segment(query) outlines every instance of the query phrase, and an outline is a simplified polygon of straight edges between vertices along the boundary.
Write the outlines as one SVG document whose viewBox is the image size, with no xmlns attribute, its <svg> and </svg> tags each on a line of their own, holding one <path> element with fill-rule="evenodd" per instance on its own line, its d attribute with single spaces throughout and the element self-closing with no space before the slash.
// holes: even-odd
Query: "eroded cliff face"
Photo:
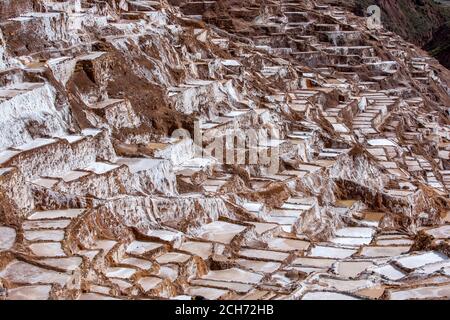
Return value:
<svg viewBox="0 0 450 320">
<path fill-rule="evenodd" d="M 199 296 L 209 299 L 387 299 L 446 298 L 450 296 L 449 254 L 450 130 L 450 72 L 423 51 L 385 29 L 369 30 L 366 20 L 325 1 L 151 1 L 23 0 L 2 2 L 0 9 L 0 283 L 5 299 L 94 299 L 191 298 Z"/>
</svg>

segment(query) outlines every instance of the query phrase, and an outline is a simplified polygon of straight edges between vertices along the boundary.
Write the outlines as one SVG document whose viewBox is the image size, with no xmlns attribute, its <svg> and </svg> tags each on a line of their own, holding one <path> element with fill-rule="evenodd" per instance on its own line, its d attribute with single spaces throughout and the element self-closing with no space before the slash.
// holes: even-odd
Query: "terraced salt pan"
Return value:
<svg viewBox="0 0 450 320">
<path fill-rule="evenodd" d="M 20 146 L 14 147 L 16 149 L 22 151 L 27 151 L 42 147 L 56 142 L 56 140 L 54 139 L 37 138 L 37 139 L 27 143 Z"/>
<path fill-rule="evenodd" d="M 281 267 L 281 263 L 273 262 L 269 262 L 250 260 L 243 259 L 239 259 L 235 261 L 241 266 L 245 268 L 256 272 L 271 273 L 277 270 Z"/>
<path fill-rule="evenodd" d="M 308 210 L 312 208 L 312 205 L 302 204 L 289 203 L 285 202 L 280 208 L 282 209 L 295 210 Z"/>
<path fill-rule="evenodd" d="M 120 300 L 120 299 L 105 295 L 96 293 L 82 293 L 78 299 L 79 300 L 89 300 L 87 301 L 94 300 Z"/>
<path fill-rule="evenodd" d="M 228 294 L 228 291 L 224 290 L 206 287 L 201 287 L 197 286 L 195 287 L 191 287 L 187 288 L 186 293 L 192 296 L 199 296 L 203 297 L 208 300 L 217 300 L 223 297 Z"/>
<path fill-rule="evenodd" d="M 196 236 L 205 240 L 217 242 L 225 244 L 229 244 L 233 239 L 237 235 L 244 231 L 246 227 L 221 221 L 215 221 L 211 223 L 203 226 L 195 232 Z"/>
<path fill-rule="evenodd" d="M 74 181 L 86 176 L 89 175 L 89 172 L 77 171 L 69 171 L 61 175 L 57 175 L 53 177 L 57 178 L 61 178 L 63 181 L 68 182 Z"/>
<path fill-rule="evenodd" d="M 110 240 L 97 240 L 92 248 L 93 249 L 99 250 L 103 250 L 103 255 L 106 255 L 117 243 L 116 241 Z"/>
<path fill-rule="evenodd" d="M 61 269 L 67 272 L 73 271 L 77 269 L 81 265 L 82 261 L 82 258 L 78 257 L 69 257 L 65 258 L 51 258 L 40 260 L 38 261 L 43 264 Z"/>
<path fill-rule="evenodd" d="M 36 256 L 49 257 L 62 257 L 66 256 L 65 252 L 63 250 L 60 242 L 42 242 L 38 243 L 33 243 L 29 245 L 30 250 L 31 248 L 32 253 L 36 255 Z"/>
<path fill-rule="evenodd" d="M 396 281 L 402 279 L 405 275 L 404 273 L 390 265 L 386 265 L 386 266 L 379 267 L 373 269 L 373 272 L 380 275 L 385 278 L 389 280 Z"/>
<path fill-rule="evenodd" d="M 355 291 L 367 288 L 374 286 L 374 283 L 369 280 L 349 280 L 329 278 L 325 277 L 321 277 L 319 281 L 319 284 L 326 287 L 330 289 L 335 289 L 340 291 L 351 292 L 355 292 Z"/>
<path fill-rule="evenodd" d="M 136 241 L 132 241 L 128 246 L 126 250 L 127 253 L 130 254 L 137 255 L 141 255 L 151 251 L 157 250 L 163 247 L 163 245 L 159 243 L 148 242 Z"/>
<path fill-rule="evenodd" d="M 208 259 L 209 257 L 212 253 L 212 247 L 213 247 L 212 243 L 205 242 L 201 242 L 187 241 L 189 242 L 184 242 L 179 249 L 201 257 L 203 259 Z"/>
<path fill-rule="evenodd" d="M 392 247 L 376 246 L 366 246 L 368 247 L 363 247 L 361 254 L 362 256 L 371 257 L 386 257 L 397 256 L 406 253 L 410 248 L 409 246 L 405 247 L 405 246 Z"/>
<path fill-rule="evenodd" d="M 58 210 L 46 211 L 36 212 L 29 216 L 28 220 L 54 219 L 60 219 L 64 218 L 69 219 L 75 218 L 85 211 L 85 209 L 68 209 L 66 210 Z"/>
<path fill-rule="evenodd" d="M 239 255 L 246 258 L 255 259 L 265 260 L 276 261 L 281 262 L 285 260 L 290 256 L 288 255 L 290 254 L 281 252 L 265 250 L 253 249 L 242 249 L 239 251 Z"/>
<path fill-rule="evenodd" d="M 253 222 L 246 222 L 255 226 L 255 232 L 259 235 L 261 235 L 268 231 L 276 229 L 279 226 L 276 224 L 265 223 Z"/>
<path fill-rule="evenodd" d="M 201 278 L 203 279 L 221 281 L 238 282 L 250 284 L 256 284 L 260 282 L 263 277 L 262 275 L 255 273 L 236 268 L 227 269 L 215 271 L 211 271 L 206 275 Z"/>
<path fill-rule="evenodd" d="M 116 163 L 120 165 L 124 165 L 128 166 L 131 172 L 132 173 L 136 173 L 152 169 L 159 165 L 162 161 L 163 160 L 144 158 L 119 158 Z"/>
<path fill-rule="evenodd" d="M 338 259 L 342 259 L 347 258 L 354 254 L 357 250 L 341 248 L 324 246 L 315 246 L 311 251 L 309 255 L 309 256 L 314 257 L 333 258 Z"/>
<path fill-rule="evenodd" d="M 179 271 L 179 267 L 176 265 L 171 265 L 169 264 L 165 265 L 161 265 L 157 275 L 162 278 L 167 279 L 165 278 L 172 280 L 170 281 L 175 281 L 178 277 Z"/>
<path fill-rule="evenodd" d="M 8 290 L 8 300 L 48 300 L 50 296 L 50 292 L 52 287 L 49 285 L 36 285 L 32 286 L 28 286 L 20 287 Z"/>
<path fill-rule="evenodd" d="M 136 272 L 136 270 L 131 268 L 117 267 L 110 267 L 105 271 L 105 275 L 108 277 L 115 278 L 124 279 L 128 279 L 132 277 Z"/>
<path fill-rule="evenodd" d="M 336 230 L 336 236 L 341 237 L 345 237 L 364 238 L 370 238 L 374 235 L 375 231 L 375 230 L 371 228 L 359 227 L 347 227 L 349 228 L 344 228 Z"/>
<path fill-rule="evenodd" d="M 150 269 L 153 265 L 150 261 L 138 258 L 130 257 L 131 258 L 126 258 L 121 260 L 120 262 L 121 264 L 130 265 L 141 269 L 146 270 Z"/>
<path fill-rule="evenodd" d="M 338 263 L 337 267 L 337 271 L 339 275 L 343 277 L 347 277 L 351 278 L 356 277 L 361 273 L 371 267 L 375 265 L 372 262 L 368 261 L 342 261 Z"/>
<path fill-rule="evenodd" d="M 171 252 L 164 254 L 156 258 L 156 260 L 159 264 L 176 263 L 184 263 L 188 261 L 191 257 L 191 256 L 186 254 L 174 252 Z"/>
<path fill-rule="evenodd" d="M 115 284 L 118 285 L 121 290 L 126 290 L 132 287 L 133 285 L 133 284 L 127 281 L 121 279 L 111 278 L 110 281 Z"/>
<path fill-rule="evenodd" d="M 154 289 L 159 285 L 161 284 L 163 280 L 159 278 L 155 277 L 145 277 L 140 279 L 139 278 L 138 284 L 142 287 L 145 292 L 147 292 L 150 290 Z"/>
<path fill-rule="evenodd" d="M 431 274 L 438 271 L 442 271 L 446 274 L 449 275 L 450 262 L 447 258 L 447 260 L 441 262 L 430 264 L 428 264 L 415 270 L 414 273 Z"/>
<path fill-rule="evenodd" d="M 352 296 L 341 293 L 335 292 L 330 292 L 326 291 L 324 292 L 320 291 L 316 291 L 318 292 L 308 292 L 300 299 L 303 300 L 361 300 L 357 298 Z"/>
<path fill-rule="evenodd" d="M 247 210 L 251 212 L 261 212 L 263 209 L 263 204 L 256 202 L 244 202 L 242 206 Z"/>
<path fill-rule="evenodd" d="M 393 300 L 398 300 L 421 299 L 425 299 L 450 298 L 450 285 L 447 284 L 442 286 L 430 286 L 404 290 L 394 291 L 390 291 L 390 298 Z"/>
<path fill-rule="evenodd" d="M 171 242 L 172 243 L 182 239 L 183 237 L 183 233 L 179 232 L 175 232 L 167 230 L 159 229 L 155 229 L 157 230 L 151 230 L 146 233 L 147 236 L 158 238 L 162 240 L 163 241 Z"/>
<path fill-rule="evenodd" d="M 425 232 L 435 238 L 440 239 L 450 239 L 450 225 L 446 225 L 432 229 L 426 230 Z"/>
<path fill-rule="evenodd" d="M 60 241 L 64 240 L 64 236 L 65 234 L 64 230 L 28 230 L 24 231 L 24 236 L 26 240 L 31 241 Z"/>
<path fill-rule="evenodd" d="M 63 286 L 70 281 L 71 277 L 69 274 L 63 273 L 41 268 L 27 263 L 15 260 L 4 268 L 0 273 L 0 277 L 8 280 L 14 283 L 21 284 L 51 284 L 56 283 Z"/>
<path fill-rule="evenodd" d="M 192 285 L 212 287 L 222 289 L 231 290 L 240 293 L 246 293 L 253 289 L 253 286 L 248 284 L 234 282 L 216 281 L 214 280 L 196 279 L 189 281 Z"/>
<path fill-rule="evenodd" d="M 0 164 L 2 164 L 8 161 L 13 157 L 20 153 L 19 151 L 9 150 L 4 150 L 0 152 Z"/>
<path fill-rule="evenodd" d="M 342 245 L 359 247 L 359 246 L 371 244 L 372 238 L 364 238 L 344 237 L 336 237 L 329 240 L 333 243 Z"/>
<path fill-rule="evenodd" d="M 411 245 L 415 242 L 413 240 L 407 239 L 382 239 L 376 241 L 376 245 L 383 246 L 396 246 L 407 245 Z"/>
<path fill-rule="evenodd" d="M 402 267 L 408 269 L 413 269 L 425 266 L 425 265 L 434 263 L 441 262 L 448 259 L 447 257 L 439 253 L 435 252 L 428 252 L 422 254 L 412 255 L 405 257 L 401 257 L 397 259 L 395 259 L 396 263 L 400 265 Z"/>
<path fill-rule="evenodd" d="M 7 227 L 0 226 L 0 251 L 7 250 L 11 249 L 14 244 L 16 237 L 16 233 L 15 229 Z"/>
<path fill-rule="evenodd" d="M 329 268 L 338 260 L 332 259 L 316 258 L 306 257 L 299 257 L 294 260 L 292 264 L 294 265 L 298 265 L 312 267 L 325 268 Z"/>
<path fill-rule="evenodd" d="M 267 241 L 269 249 L 273 250 L 286 251 L 303 251 L 308 249 L 310 243 L 307 241 L 298 240 L 283 238 L 273 238 Z"/>
<path fill-rule="evenodd" d="M 93 173 L 98 174 L 103 174 L 111 171 L 119 167 L 118 165 L 114 165 L 106 163 L 100 162 L 95 162 L 84 168 L 83 169 L 83 170 L 95 172 Z"/>
</svg>

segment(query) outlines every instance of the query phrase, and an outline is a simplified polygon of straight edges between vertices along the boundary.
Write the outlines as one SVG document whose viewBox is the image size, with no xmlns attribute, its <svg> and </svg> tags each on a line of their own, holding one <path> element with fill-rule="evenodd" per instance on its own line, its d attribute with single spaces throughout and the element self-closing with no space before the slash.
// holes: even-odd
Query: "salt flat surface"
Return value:
<svg viewBox="0 0 450 320">
<path fill-rule="evenodd" d="M 311 251 L 309 255 L 309 256 L 314 257 L 334 258 L 341 259 L 347 258 L 356 253 L 356 250 L 333 247 L 323 246 L 315 246 Z"/>
<path fill-rule="evenodd" d="M 259 283 L 263 276 L 259 274 L 240 269 L 236 268 L 230 268 L 232 269 L 227 269 L 215 271 L 211 271 L 206 275 L 202 277 L 203 279 L 223 281 L 239 282 L 244 283 L 250 283 L 254 284 Z"/>
<path fill-rule="evenodd" d="M 243 226 L 220 221 L 216 221 L 209 224 L 202 226 L 196 233 L 198 237 L 206 240 L 223 243 L 227 244 L 231 242 L 234 237 L 246 229 L 247 228 Z"/>
<path fill-rule="evenodd" d="M 352 296 L 341 293 L 335 292 L 331 292 L 325 291 L 327 292 L 308 292 L 300 299 L 303 300 L 361 300 L 357 298 Z"/>
<path fill-rule="evenodd" d="M 399 264 L 399 265 L 405 268 L 409 269 L 413 269 L 425 266 L 425 265 L 444 261 L 444 260 L 448 260 L 448 258 L 442 254 L 435 252 L 427 252 L 427 253 L 412 255 L 406 257 L 402 257 L 394 260 Z"/>
<path fill-rule="evenodd" d="M 155 159 L 139 158 L 119 158 L 116 163 L 120 165 L 124 165 L 128 166 L 131 172 L 131 173 L 135 173 L 152 169 L 153 168 L 162 163 L 162 160 Z"/>
<path fill-rule="evenodd" d="M 81 214 L 86 210 L 84 209 L 66 209 L 64 210 L 57 210 L 41 211 L 33 213 L 29 218 L 29 220 L 54 219 L 59 219 L 63 218 L 70 219 L 78 217 Z"/>
</svg>

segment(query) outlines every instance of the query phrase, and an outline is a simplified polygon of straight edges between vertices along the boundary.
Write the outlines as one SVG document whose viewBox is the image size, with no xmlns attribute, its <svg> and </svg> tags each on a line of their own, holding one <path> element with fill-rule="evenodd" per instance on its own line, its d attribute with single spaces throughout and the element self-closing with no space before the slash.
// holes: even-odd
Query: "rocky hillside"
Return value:
<svg viewBox="0 0 450 320">
<path fill-rule="evenodd" d="M 448 299 L 450 295 L 450 72 L 424 51 L 387 29 L 368 29 L 365 19 L 344 8 L 310 0 L 228 0 L 206 1 L 170 0 L 9 0 L 0 4 L 0 299 L 315 299 Z"/>
<path fill-rule="evenodd" d="M 366 15 L 366 10 L 370 5 L 375 4 L 381 8 L 382 12 L 382 21 L 386 28 L 398 34 L 408 41 L 426 49 L 444 65 L 450 67 L 450 62 L 449 58 L 450 52 L 449 41 L 447 35 L 449 33 L 450 15 L 449 0 L 398 0 L 394 1 L 388 0 L 356 0 L 352 2 L 347 2 L 346 6 L 362 17 Z"/>
</svg>

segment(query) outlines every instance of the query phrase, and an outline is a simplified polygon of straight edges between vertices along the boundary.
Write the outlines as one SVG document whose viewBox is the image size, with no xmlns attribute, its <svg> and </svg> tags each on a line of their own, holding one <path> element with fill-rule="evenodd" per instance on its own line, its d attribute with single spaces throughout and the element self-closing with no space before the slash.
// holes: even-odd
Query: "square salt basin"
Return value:
<svg viewBox="0 0 450 320">
<path fill-rule="evenodd" d="M 155 277 L 145 277 L 140 279 L 139 279 L 138 283 L 142 288 L 145 291 L 143 292 L 147 292 L 153 289 L 154 289 L 162 283 L 163 281 L 162 279 Z"/>
<path fill-rule="evenodd" d="M 280 268 L 281 267 L 281 263 L 275 262 L 270 262 L 260 261 L 241 259 L 237 259 L 236 262 L 241 266 L 247 269 L 257 272 L 270 273 L 274 272 Z"/>
<path fill-rule="evenodd" d="M 89 172 L 79 171 L 69 171 L 65 173 L 60 175 L 53 175 L 52 177 L 56 178 L 60 178 L 65 182 L 69 182 L 77 180 L 85 176 L 89 175 Z"/>
<path fill-rule="evenodd" d="M 22 226 L 24 230 L 48 229 L 64 229 L 70 224 L 71 220 L 66 219 L 63 219 L 59 220 L 45 220 L 25 221 Z"/>
<path fill-rule="evenodd" d="M 208 300 L 217 300 L 223 298 L 228 294 L 229 294 L 229 291 L 220 289 L 211 288 L 207 287 L 196 286 L 194 287 L 189 287 L 185 290 L 188 295 L 193 296 L 199 296 L 203 297 Z"/>
<path fill-rule="evenodd" d="M 310 267 L 321 268 L 325 268 L 327 269 L 331 267 L 337 260 L 333 259 L 322 258 L 304 257 L 300 257 L 295 259 L 292 263 L 292 265 L 297 265 Z"/>
<path fill-rule="evenodd" d="M 320 277 L 318 282 L 319 284 L 328 288 L 332 288 L 339 291 L 348 292 L 354 292 L 358 290 L 365 289 L 371 287 L 375 285 L 372 281 L 368 280 L 351 280 L 334 278 L 326 277 Z"/>
<path fill-rule="evenodd" d="M 298 219 L 302 215 L 304 211 L 287 209 L 272 209 L 270 213 L 271 216 L 276 217 L 280 217 L 293 218 Z"/>
<path fill-rule="evenodd" d="M 347 237 L 335 237 L 330 240 L 332 243 L 347 246 L 353 247 L 357 247 L 370 244 L 372 240 L 372 238 L 365 238 Z"/>
<path fill-rule="evenodd" d="M 361 256 L 370 257 L 388 257 L 397 256 L 405 253 L 409 251 L 410 247 L 411 246 L 397 246 L 393 247 L 385 246 L 366 246 L 368 247 L 363 247 L 360 254 Z"/>
<path fill-rule="evenodd" d="M 12 282 L 19 284 L 52 284 L 56 283 L 64 287 L 72 278 L 72 276 L 68 274 L 38 267 L 34 265 L 20 261 L 15 260 L 6 266 L 0 273 L 0 277 Z"/>
<path fill-rule="evenodd" d="M 275 251 L 266 250 L 254 249 L 242 249 L 239 251 L 239 255 L 245 258 L 262 260 L 267 261 L 275 261 L 282 262 L 288 258 L 289 254 L 287 253 Z"/>
<path fill-rule="evenodd" d="M 257 235 L 261 235 L 269 231 L 272 231 L 278 228 L 278 224 L 264 223 L 256 222 L 252 222 L 246 221 L 246 223 L 251 224 L 255 226 L 255 229 L 254 229 Z"/>
<path fill-rule="evenodd" d="M 159 243 L 151 242 L 133 241 L 127 246 L 126 253 L 139 256 L 145 254 L 149 252 L 153 252 L 163 248 L 163 245 Z"/>
<path fill-rule="evenodd" d="M 417 299 L 415 300 L 424 299 L 431 299 L 448 298 L 450 295 L 450 284 L 445 284 L 447 285 L 421 287 L 410 289 L 405 290 L 389 291 L 391 300 L 404 300 Z"/>
<path fill-rule="evenodd" d="M 410 239 L 400 238 L 394 238 L 392 239 L 382 239 L 376 240 L 376 245 L 381 246 L 400 246 L 405 245 L 403 246 L 411 245 L 415 242 L 414 241 Z"/>
<path fill-rule="evenodd" d="M 209 257 L 212 253 L 213 244 L 208 242 L 187 241 L 189 242 L 184 242 L 180 247 L 179 249 L 190 253 L 198 256 L 205 260 L 209 258 Z"/>
<path fill-rule="evenodd" d="M 300 299 L 303 300 L 361 300 L 353 296 L 346 294 L 337 292 L 325 291 L 318 291 L 316 292 L 308 292 Z"/>
<path fill-rule="evenodd" d="M 121 259 L 120 264 L 125 265 L 127 265 L 144 270 L 149 270 L 153 266 L 152 262 L 151 262 L 147 260 L 138 258 L 131 257 L 129 258 Z"/>
<path fill-rule="evenodd" d="M 374 235 L 375 231 L 373 228 L 359 227 L 349 227 L 345 228 L 339 229 L 336 232 L 336 236 L 339 237 L 343 237 L 366 238 L 370 238 Z"/>
<path fill-rule="evenodd" d="M 110 267 L 105 270 L 105 273 L 106 277 L 110 278 L 129 279 L 136 273 L 136 270 L 131 268 L 117 267 Z"/>
<path fill-rule="evenodd" d="M 449 259 L 444 255 L 440 253 L 436 252 L 426 252 L 428 253 L 416 254 L 407 256 L 394 259 L 395 263 L 403 268 L 411 270 L 422 267 L 426 265 L 445 261 Z"/>
<path fill-rule="evenodd" d="M 198 286 L 212 287 L 222 289 L 231 290 L 240 293 L 246 293 L 253 289 L 253 285 L 245 284 L 237 282 L 216 281 L 216 280 L 195 279 L 190 281 L 190 284 Z"/>
<path fill-rule="evenodd" d="M 199 238 L 210 241 L 217 242 L 225 244 L 229 244 L 234 238 L 237 235 L 244 231 L 247 227 L 226 222 L 220 221 L 215 221 L 209 224 L 204 225 L 195 232 L 195 233 Z"/>
<path fill-rule="evenodd" d="M 339 275 L 339 276 L 351 278 L 357 277 L 360 273 L 375 265 L 370 261 L 342 261 L 337 263 L 337 271 Z"/>
<path fill-rule="evenodd" d="M 347 258 L 351 256 L 355 253 L 357 252 L 357 250 L 351 249 L 332 247 L 326 246 L 322 246 L 318 245 L 320 246 L 315 246 L 311 251 L 308 256 L 315 257 L 332 258 L 339 259 L 343 259 Z"/>
<path fill-rule="evenodd" d="M 32 286 L 28 286 L 20 287 L 8 290 L 7 300 L 47 300 L 50 296 L 50 292 L 52 287 L 49 285 L 36 285 Z"/>
<path fill-rule="evenodd" d="M 211 271 L 207 274 L 202 277 L 202 279 L 211 280 L 221 281 L 236 282 L 251 284 L 256 284 L 260 282 L 263 277 L 262 275 L 248 271 L 236 268 L 231 268 L 229 269 L 219 270 L 215 271 Z"/>
<path fill-rule="evenodd" d="M 445 225 L 435 228 L 426 230 L 425 232 L 430 235 L 437 239 L 450 239 L 450 225 Z"/>
<path fill-rule="evenodd" d="M 57 210 L 41 211 L 33 213 L 28 219 L 31 220 L 52 219 L 70 219 L 75 218 L 82 214 L 85 210 L 86 209 L 68 209 L 64 210 Z"/>
<path fill-rule="evenodd" d="M 77 256 L 73 257 L 53 258 L 50 258 L 39 260 L 40 263 L 63 270 L 67 272 L 71 272 L 75 270 L 80 266 L 83 261 L 81 257 L 75 257 Z"/>
<path fill-rule="evenodd" d="M 156 260 L 159 264 L 178 263 L 186 263 L 191 257 L 191 256 L 186 254 L 174 252 L 170 252 L 165 254 L 164 254 L 156 258 Z"/>
<path fill-rule="evenodd" d="M 79 296 L 78 300 L 89 300 L 87 301 L 96 300 L 120 300 L 120 299 L 106 295 L 101 294 L 97 293 L 84 293 Z"/>
<path fill-rule="evenodd" d="M 372 269 L 373 272 L 391 281 L 396 281 L 401 279 L 406 276 L 405 275 L 405 274 L 391 265 L 387 265 L 375 268 Z"/>
<path fill-rule="evenodd" d="M 98 175 L 107 173 L 117 168 L 119 168 L 119 165 L 114 165 L 106 163 L 100 162 L 95 162 L 84 168 L 82 169 L 86 171 L 91 171 Z"/>
<path fill-rule="evenodd" d="M 302 251 L 307 250 L 310 244 L 308 241 L 306 241 L 284 238 L 273 238 L 267 241 L 269 249 L 277 251 L 289 252 L 290 251 Z"/>
<path fill-rule="evenodd" d="M 151 230 L 146 233 L 147 236 L 154 237 L 166 242 L 171 242 L 171 243 L 175 242 L 179 240 L 184 236 L 181 232 L 175 232 L 167 230 L 161 229 L 154 229 L 156 230 Z"/>
<path fill-rule="evenodd" d="M 66 256 L 65 252 L 63 250 L 60 242 L 40 242 L 38 243 L 33 243 L 29 245 L 29 247 L 34 255 L 44 257 L 62 257 Z"/>
</svg>

